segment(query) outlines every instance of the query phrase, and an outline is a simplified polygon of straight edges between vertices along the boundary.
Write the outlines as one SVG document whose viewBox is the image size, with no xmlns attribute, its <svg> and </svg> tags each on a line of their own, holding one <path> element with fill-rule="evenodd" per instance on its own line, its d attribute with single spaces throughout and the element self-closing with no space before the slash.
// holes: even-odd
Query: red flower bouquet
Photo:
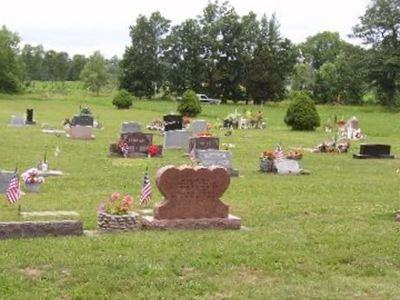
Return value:
<svg viewBox="0 0 400 300">
<path fill-rule="evenodd" d="M 148 148 L 148 154 L 150 157 L 154 157 L 158 155 L 160 150 L 158 146 L 156 145 L 150 145 Z"/>
</svg>

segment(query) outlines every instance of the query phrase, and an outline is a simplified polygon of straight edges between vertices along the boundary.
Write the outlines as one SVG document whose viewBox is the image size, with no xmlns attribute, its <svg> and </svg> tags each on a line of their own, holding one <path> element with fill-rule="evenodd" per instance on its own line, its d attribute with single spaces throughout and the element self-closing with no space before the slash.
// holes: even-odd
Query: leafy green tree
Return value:
<svg viewBox="0 0 400 300">
<path fill-rule="evenodd" d="M 44 79 L 52 82 L 52 83 L 56 81 L 57 79 L 57 52 L 53 50 L 49 50 L 45 52 L 45 53 L 43 65 L 44 67 L 44 72 L 45 74 Z"/>
<path fill-rule="evenodd" d="M 257 105 L 266 101 L 276 101 L 284 97 L 286 90 L 286 84 L 296 62 L 297 55 L 297 51 L 293 44 L 287 39 L 283 39 L 280 35 L 278 23 L 274 15 L 269 21 L 265 15 L 261 20 L 260 31 L 253 57 L 247 68 L 245 84 L 247 91 Z"/>
<path fill-rule="evenodd" d="M 165 41 L 164 61 L 168 69 L 167 73 L 166 84 L 172 92 L 175 92 L 179 94 L 183 93 L 186 89 L 191 89 L 199 92 L 203 92 L 203 84 L 205 76 L 205 64 L 202 56 L 203 52 L 201 30 L 200 25 L 196 19 L 188 19 L 181 24 L 172 28 L 171 32 Z"/>
<path fill-rule="evenodd" d="M 121 63 L 120 88 L 125 89 L 139 97 L 145 96 L 150 97 L 162 86 L 164 77 L 165 69 L 161 61 L 163 53 L 165 36 L 169 31 L 170 21 L 161 16 L 159 12 L 151 13 L 150 19 L 143 16 L 139 16 L 135 25 L 130 27 L 131 46 L 126 49 Z"/>
<path fill-rule="evenodd" d="M 34 46 L 27 44 L 25 44 L 21 51 L 20 57 L 23 65 L 24 73 L 24 79 L 29 85 L 36 80 L 44 80 L 43 60 L 44 62 L 44 51 L 42 45 Z"/>
<path fill-rule="evenodd" d="M 68 74 L 70 66 L 70 62 L 68 53 L 64 52 L 57 52 L 55 58 L 56 62 L 55 71 L 55 77 L 56 81 L 60 81 L 63 82 L 67 80 L 68 78 Z"/>
<path fill-rule="evenodd" d="M 310 63 L 312 67 L 317 71 L 324 63 L 328 62 L 333 63 L 337 56 L 341 51 L 344 45 L 344 43 L 340 38 L 339 32 L 324 31 L 313 36 L 307 38 L 305 43 L 300 44 L 301 51 L 306 63 Z"/>
<path fill-rule="evenodd" d="M 314 94 L 319 102 L 332 102 L 346 104 L 358 104 L 362 102 L 363 95 L 366 90 L 366 78 L 364 62 L 365 50 L 356 46 L 348 45 L 336 58 L 334 62 L 325 62 L 317 72 L 317 83 L 314 87 Z"/>
<path fill-rule="evenodd" d="M 21 64 L 18 57 L 19 46 L 19 38 L 17 34 L 10 31 L 3 25 L 0 30 L 0 92 L 13 93 L 19 91 L 21 87 L 22 75 L 22 71 Z"/>
<path fill-rule="evenodd" d="M 87 62 L 80 75 L 80 78 L 83 82 L 86 88 L 88 88 L 91 92 L 95 92 L 99 96 L 100 89 L 106 85 L 108 81 L 108 75 L 104 58 L 99 51 L 95 51 L 93 55 L 89 57 Z"/>
<path fill-rule="evenodd" d="M 84 67 L 87 61 L 86 57 L 83 55 L 78 54 L 74 55 L 70 63 L 68 74 L 68 80 L 71 81 L 75 81 L 79 80 L 79 78 L 80 74 Z"/>
<path fill-rule="evenodd" d="M 315 70 L 312 68 L 310 64 L 304 63 L 298 63 L 294 66 L 291 81 L 291 89 L 295 91 L 310 91 L 310 93 L 313 89 L 315 84 L 316 78 Z"/>
<path fill-rule="evenodd" d="M 360 17 L 360 23 L 354 27 L 354 36 L 363 39 L 365 43 L 373 46 L 368 52 L 367 58 L 369 74 L 368 74 L 371 84 L 377 88 L 379 101 L 383 104 L 390 107 L 400 104 L 400 15 L 400 0 L 372 0 L 364 15 Z"/>
</svg>

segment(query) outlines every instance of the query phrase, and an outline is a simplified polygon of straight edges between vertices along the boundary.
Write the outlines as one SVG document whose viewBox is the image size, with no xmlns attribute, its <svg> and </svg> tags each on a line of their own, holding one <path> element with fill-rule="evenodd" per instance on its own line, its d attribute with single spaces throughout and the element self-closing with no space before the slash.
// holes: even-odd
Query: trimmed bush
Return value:
<svg viewBox="0 0 400 300">
<path fill-rule="evenodd" d="M 320 118 L 316 109 L 315 103 L 312 100 L 306 93 L 302 92 L 295 92 L 291 98 L 292 100 L 287 111 L 286 115 L 284 120 L 287 125 L 292 127 L 293 130 L 308 131 L 314 130 L 315 128 L 320 126 Z"/>
<path fill-rule="evenodd" d="M 178 106 L 177 110 L 181 115 L 190 117 L 194 117 L 201 113 L 202 110 L 200 102 L 195 92 L 191 90 L 188 90 L 183 94 L 182 99 Z"/>
<path fill-rule="evenodd" d="M 114 98 L 112 103 L 115 106 L 119 109 L 128 109 L 132 106 L 133 100 L 133 98 L 131 94 L 127 91 L 125 89 L 121 89 L 118 93 Z"/>
</svg>

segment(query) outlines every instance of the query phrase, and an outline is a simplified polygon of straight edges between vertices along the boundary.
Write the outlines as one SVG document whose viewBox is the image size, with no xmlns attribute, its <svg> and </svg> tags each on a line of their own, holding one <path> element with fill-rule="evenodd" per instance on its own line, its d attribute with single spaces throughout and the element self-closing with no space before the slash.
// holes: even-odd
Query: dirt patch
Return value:
<svg viewBox="0 0 400 300">
<path fill-rule="evenodd" d="M 28 267 L 20 271 L 26 276 L 33 279 L 37 279 L 41 276 L 42 272 L 42 270 L 36 268 L 32 268 Z"/>
</svg>

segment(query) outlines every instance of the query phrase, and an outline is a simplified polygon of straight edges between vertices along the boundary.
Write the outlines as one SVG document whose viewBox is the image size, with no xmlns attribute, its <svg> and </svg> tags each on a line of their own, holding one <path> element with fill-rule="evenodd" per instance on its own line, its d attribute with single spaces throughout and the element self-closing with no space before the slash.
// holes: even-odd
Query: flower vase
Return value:
<svg viewBox="0 0 400 300">
<path fill-rule="evenodd" d="M 32 193 L 38 193 L 41 186 L 41 183 L 25 183 L 25 188 L 27 192 Z"/>
<path fill-rule="evenodd" d="M 107 231 L 130 231 L 138 229 L 137 215 L 133 211 L 125 215 L 118 215 L 110 214 L 106 212 L 102 211 L 98 211 L 97 220 L 97 225 L 100 230 Z"/>
</svg>

